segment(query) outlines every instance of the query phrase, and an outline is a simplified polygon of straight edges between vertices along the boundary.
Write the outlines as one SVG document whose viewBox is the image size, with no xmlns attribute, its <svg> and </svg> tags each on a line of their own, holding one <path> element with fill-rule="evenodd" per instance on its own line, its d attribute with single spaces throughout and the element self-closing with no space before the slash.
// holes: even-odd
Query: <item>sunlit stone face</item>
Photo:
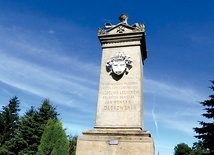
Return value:
<svg viewBox="0 0 214 155">
<path fill-rule="evenodd" d="M 123 74 L 126 68 L 126 64 L 125 61 L 118 59 L 118 60 L 113 62 L 112 67 L 114 73 L 118 75 L 119 75 Z"/>
</svg>

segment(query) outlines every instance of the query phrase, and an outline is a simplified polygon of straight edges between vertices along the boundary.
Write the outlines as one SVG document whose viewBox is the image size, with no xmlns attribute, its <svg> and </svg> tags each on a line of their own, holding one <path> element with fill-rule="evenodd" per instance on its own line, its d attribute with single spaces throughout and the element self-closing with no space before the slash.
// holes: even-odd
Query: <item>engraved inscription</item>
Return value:
<svg viewBox="0 0 214 155">
<path fill-rule="evenodd" d="M 116 83 L 106 82 L 108 83 L 104 83 L 100 84 L 103 86 L 100 89 L 99 94 L 100 92 L 100 98 L 104 104 L 103 107 L 103 111 L 119 112 L 126 111 L 130 111 L 137 110 L 138 108 L 138 107 L 134 101 L 138 98 L 140 98 L 140 89 L 137 83 L 136 82 L 132 82 Z"/>
<path fill-rule="evenodd" d="M 128 105 L 130 106 L 121 106 L 117 105 L 119 106 L 104 106 L 104 110 L 107 111 L 105 110 L 118 111 L 125 111 L 136 110 L 137 109 L 135 105 L 134 106 Z"/>
</svg>

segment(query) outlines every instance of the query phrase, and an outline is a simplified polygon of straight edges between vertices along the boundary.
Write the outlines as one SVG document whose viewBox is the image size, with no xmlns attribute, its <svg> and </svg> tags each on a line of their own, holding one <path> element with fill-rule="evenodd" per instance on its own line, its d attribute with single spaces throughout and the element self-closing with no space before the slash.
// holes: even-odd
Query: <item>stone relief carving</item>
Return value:
<svg viewBox="0 0 214 155">
<path fill-rule="evenodd" d="M 131 69 L 133 64 L 133 60 L 128 56 L 124 55 L 124 53 L 118 52 L 116 55 L 111 57 L 110 60 L 107 61 L 106 68 L 107 72 L 109 72 L 109 75 L 115 74 L 118 75 L 128 74 L 130 69 Z"/>
<path fill-rule="evenodd" d="M 125 29 L 123 26 L 119 26 L 117 29 L 117 33 L 122 33 L 126 30 Z"/>
<path fill-rule="evenodd" d="M 102 29 L 103 28 L 98 28 L 98 34 L 101 35 L 106 34 L 106 30 Z"/>
<path fill-rule="evenodd" d="M 133 31 L 141 31 L 145 32 L 145 25 L 144 24 L 140 24 L 136 23 L 131 26 L 135 28 Z"/>
<path fill-rule="evenodd" d="M 108 34 L 108 30 L 114 27 L 118 26 L 116 32 L 117 33 L 124 33 L 126 31 L 125 27 L 121 26 L 123 25 L 118 25 L 121 24 L 126 25 L 130 27 L 130 29 L 131 27 L 133 32 L 136 31 L 141 31 L 145 32 L 145 25 L 143 24 L 136 23 L 132 25 L 129 25 L 127 21 L 128 20 L 128 16 L 124 14 L 123 14 L 118 18 L 120 21 L 120 23 L 116 25 L 112 25 L 111 23 L 106 23 L 104 24 L 104 28 L 98 28 L 98 35 L 103 35 Z"/>
</svg>

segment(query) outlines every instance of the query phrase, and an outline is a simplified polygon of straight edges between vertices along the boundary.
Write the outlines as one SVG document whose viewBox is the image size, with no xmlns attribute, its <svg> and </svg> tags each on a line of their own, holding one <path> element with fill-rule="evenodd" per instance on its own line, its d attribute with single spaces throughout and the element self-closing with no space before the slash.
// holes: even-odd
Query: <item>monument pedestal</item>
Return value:
<svg viewBox="0 0 214 155">
<path fill-rule="evenodd" d="M 76 154 L 79 155 L 154 155 L 154 144 L 150 134 L 148 131 L 137 130 L 129 129 L 131 130 L 123 129 L 93 129 L 95 130 L 90 130 L 83 132 L 83 136 L 78 137 L 78 145 L 77 143 L 78 148 Z"/>
</svg>

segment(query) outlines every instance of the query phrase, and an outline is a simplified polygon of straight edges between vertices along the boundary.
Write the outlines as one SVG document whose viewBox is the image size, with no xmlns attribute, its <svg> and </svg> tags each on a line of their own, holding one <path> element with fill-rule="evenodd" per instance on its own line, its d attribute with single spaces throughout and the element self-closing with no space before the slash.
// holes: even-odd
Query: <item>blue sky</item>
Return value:
<svg viewBox="0 0 214 155">
<path fill-rule="evenodd" d="M 182 0 L 178 1 L 172 0 L 157 1 L 127 0 L 94 1 L 48 0 L 6 0 L 0 0 L 0 107 L 8 104 L 9 99 L 17 95 L 20 101 L 21 115 L 25 112 L 32 106 L 39 107 L 45 98 L 49 98 L 52 102 L 56 106 L 63 124 L 69 134 L 76 134 L 80 135 L 83 130 L 93 129 L 95 120 L 100 67 L 102 50 L 97 35 L 98 27 L 103 27 L 103 23 L 110 22 L 115 25 L 119 22 L 118 18 L 123 12 L 129 16 L 128 24 L 145 23 L 146 27 L 146 38 L 148 53 L 148 57 L 145 62 L 144 69 L 144 129 L 150 131 L 155 142 L 156 154 L 159 150 L 160 155 L 173 155 L 173 150 L 176 145 L 181 142 L 187 143 L 190 146 L 198 140 L 193 137 L 195 134 L 191 128 L 198 126 L 198 120 L 202 120 L 203 107 L 197 103 L 206 99 L 213 92 L 208 88 L 211 84 L 208 80 L 213 80 L 214 70 L 214 28 L 214 1 L 210 0 Z"/>
</svg>

